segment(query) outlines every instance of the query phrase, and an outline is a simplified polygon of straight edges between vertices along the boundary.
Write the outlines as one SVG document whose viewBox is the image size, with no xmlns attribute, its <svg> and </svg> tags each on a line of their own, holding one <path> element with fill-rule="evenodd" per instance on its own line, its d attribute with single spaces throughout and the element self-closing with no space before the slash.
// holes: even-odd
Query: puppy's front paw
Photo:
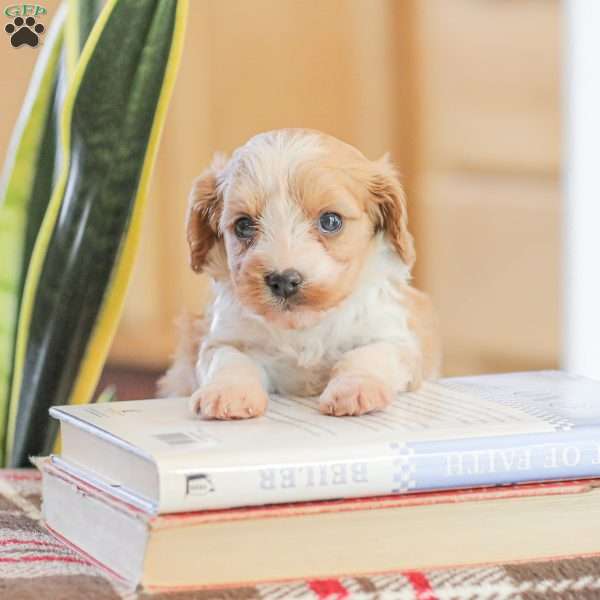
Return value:
<svg viewBox="0 0 600 600">
<path fill-rule="evenodd" d="M 384 383 L 374 377 L 347 375 L 339 375 L 330 381 L 320 398 L 319 407 L 322 413 L 335 416 L 354 415 L 359 415 L 385 408 L 391 403 L 393 395 L 392 389 Z"/>
<path fill-rule="evenodd" d="M 193 413 L 207 419 L 245 419 L 263 415 L 266 409 L 268 400 L 267 394 L 259 383 L 249 382 L 251 383 L 235 383 L 231 384 L 215 383 L 204 386 L 192 394 L 190 401 L 190 407 Z"/>
</svg>

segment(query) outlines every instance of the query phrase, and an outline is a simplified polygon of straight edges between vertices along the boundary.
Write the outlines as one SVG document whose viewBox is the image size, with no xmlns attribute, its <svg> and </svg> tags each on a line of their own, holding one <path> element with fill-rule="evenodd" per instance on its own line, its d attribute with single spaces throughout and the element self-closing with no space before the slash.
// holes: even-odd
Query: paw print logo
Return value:
<svg viewBox="0 0 600 600">
<path fill-rule="evenodd" d="M 30 16 L 24 20 L 21 16 L 16 16 L 13 21 L 5 26 L 6 33 L 10 35 L 10 41 L 12 46 L 16 48 L 23 45 L 28 45 L 35 48 L 39 42 L 39 36 L 43 33 L 45 29 L 43 25 L 36 22 L 35 18 Z"/>
</svg>

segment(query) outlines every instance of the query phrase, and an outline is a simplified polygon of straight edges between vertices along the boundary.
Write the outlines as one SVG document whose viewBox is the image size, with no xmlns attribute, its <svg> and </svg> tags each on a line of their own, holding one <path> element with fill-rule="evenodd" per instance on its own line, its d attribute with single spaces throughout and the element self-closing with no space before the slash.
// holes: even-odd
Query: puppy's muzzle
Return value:
<svg viewBox="0 0 600 600">
<path fill-rule="evenodd" d="M 293 296 L 298 292 L 303 281 L 301 274 L 297 270 L 291 269 L 287 269 L 282 272 L 274 272 L 270 273 L 265 276 L 265 283 L 270 289 L 273 295 L 279 298 L 287 299 Z"/>
</svg>

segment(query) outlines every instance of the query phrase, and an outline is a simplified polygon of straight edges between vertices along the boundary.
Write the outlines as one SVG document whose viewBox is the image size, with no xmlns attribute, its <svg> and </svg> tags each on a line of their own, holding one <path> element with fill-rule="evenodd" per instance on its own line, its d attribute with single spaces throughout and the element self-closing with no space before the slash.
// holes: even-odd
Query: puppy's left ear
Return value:
<svg viewBox="0 0 600 600">
<path fill-rule="evenodd" d="M 402 260 L 410 269 L 414 264 L 416 257 L 413 238 L 408 229 L 408 217 L 405 194 L 398 178 L 397 173 L 387 154 L 379 160 L 373 163 L 374 169 L 368 184 L 370 192 L 374 200 L 375 220 L 377 230 L 383 230 L 391 242 L 394 248 Z"/>
</svg>

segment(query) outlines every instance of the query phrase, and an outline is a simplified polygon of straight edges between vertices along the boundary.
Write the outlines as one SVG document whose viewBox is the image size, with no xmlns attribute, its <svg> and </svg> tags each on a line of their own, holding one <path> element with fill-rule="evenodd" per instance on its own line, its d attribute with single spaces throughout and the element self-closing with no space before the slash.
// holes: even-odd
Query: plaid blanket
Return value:
<svg viewBox="0 0 600 600">
<path fill-rule="evenodd" d="M 354 598 L 364 600 L 463 600 L 467 599 L 498 600 L 512 600 L 596 599 L 600 598 L 600 557 L 576 558 L 558 561 L 424 572 L 414 571 L 370 576 L 298 581 L 221 589 L 207 589 L 155 594 L 128 591 L 85 558 L 75 553 L 47 533 L 40 522 L 40 477 L 35 470 L 0 470 L 0 598 L 15 600 L 190 600 L 341 600 Z"/>
</svg>

